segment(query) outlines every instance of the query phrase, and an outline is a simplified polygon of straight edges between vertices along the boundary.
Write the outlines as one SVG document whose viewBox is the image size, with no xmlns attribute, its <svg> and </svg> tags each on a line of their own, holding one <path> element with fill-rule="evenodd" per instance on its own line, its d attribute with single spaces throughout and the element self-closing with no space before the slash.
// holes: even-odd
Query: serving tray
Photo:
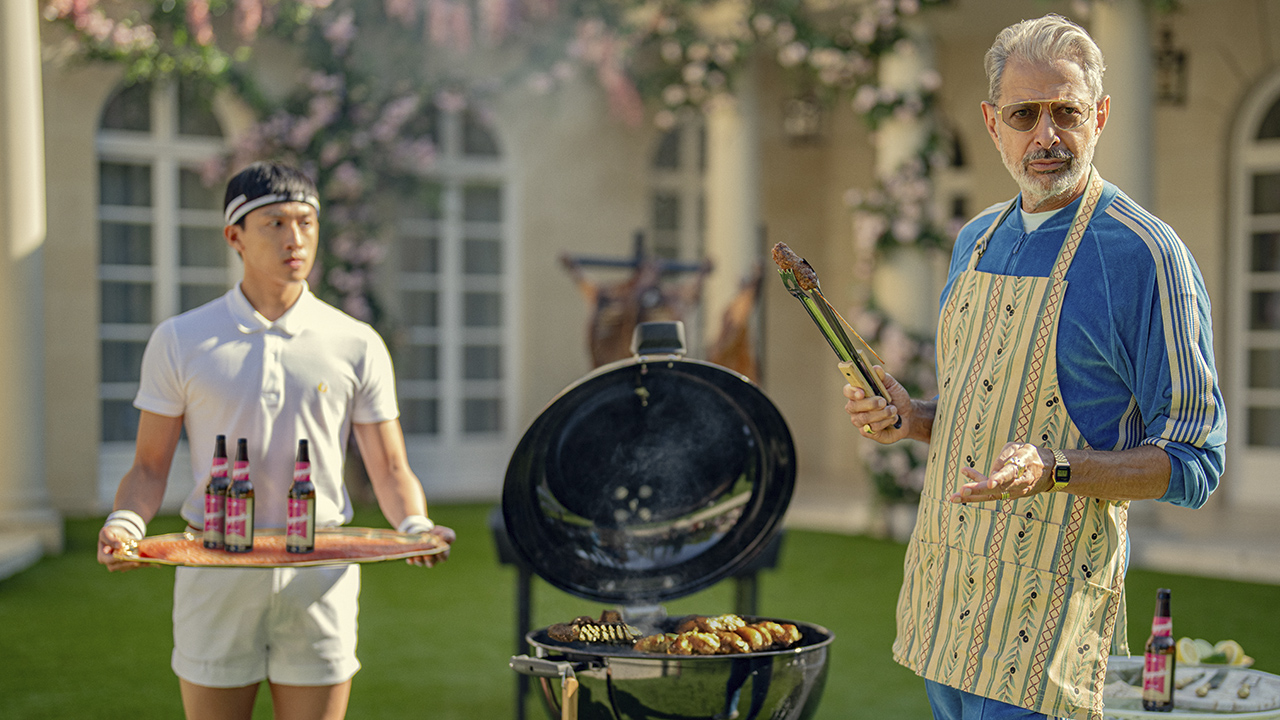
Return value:
<svg viewBox="0 0 1280 720">
<path fill-rule="evenodd" d="M 286 551 L 283 529 L 265 529 L 256 531 L 252 552 L 237 553 L 205 548 L 201 536 L 190 531 L 147 537 L 122 549 L 121 559 L 135 562 L 174 566 L 256 568 L 316 566 L 379 562 L 438 554 L 447 549 L 448 543 L 432 534 L 407 534 L 386 529 L 341 527 L 316 529 L 315 549 L 309 553 L 290 553 Z"/>
</svg>

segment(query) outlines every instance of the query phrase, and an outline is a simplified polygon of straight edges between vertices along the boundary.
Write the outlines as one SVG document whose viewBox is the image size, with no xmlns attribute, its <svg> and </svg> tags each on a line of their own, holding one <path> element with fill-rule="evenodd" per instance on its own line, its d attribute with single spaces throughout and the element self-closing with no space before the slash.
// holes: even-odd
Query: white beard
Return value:
<svg viewBox="0 0 1280 720">
<path fill-rule="evenodd" d="M 1028 164 L 1031 160 L 1046 157 L 1045 151 L 1030 150 L 1023 158 L 1011 158 L 1007 152 L 1004 143 L 1000 144 L 1001 157 L 1006 168 L 1018 184 L 1024 199 L 1024 206 L 1029 204 L 1033 211 L 1057 199 L 1069 198 L 1080 185 L 1090 168 L 1098 135 L 1094 134 L 1082 144 L 1079 155 L 1073 155 L 1063 146 L 1061 155 L 1055 154 L 1051 157 L 1064 157 L 1068 160 L 1062 167 L 1051 173 L 1036 173 L 1029 169 Z"/>
</svg>

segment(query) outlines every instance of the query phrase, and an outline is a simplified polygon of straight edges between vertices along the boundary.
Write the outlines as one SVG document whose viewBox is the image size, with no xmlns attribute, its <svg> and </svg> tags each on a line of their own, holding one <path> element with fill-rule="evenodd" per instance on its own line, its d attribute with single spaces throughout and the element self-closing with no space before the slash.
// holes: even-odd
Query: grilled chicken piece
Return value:
<svg viewBox="0 0 1280 720">
<path fill-rule="evenodd" d="M 615 613 L 610 616 L 607 610 L 599 621 L 587 616 L 580 616 L 571 623 L 554 624 L 547 628 L 548 637 L 560 642 L 573 642 L 619 644 L 632 644 L 642 637 L 642 633 L 637 629 L 620 621 L 621 616 Z M 614 616 L 620 618 L 616 621 L 606 619 Z"/>
</svg>

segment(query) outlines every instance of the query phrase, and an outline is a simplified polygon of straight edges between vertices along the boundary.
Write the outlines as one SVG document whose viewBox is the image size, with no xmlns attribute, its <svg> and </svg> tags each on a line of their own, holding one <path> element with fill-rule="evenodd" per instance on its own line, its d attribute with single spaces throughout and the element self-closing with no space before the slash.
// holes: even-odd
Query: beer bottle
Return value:
<svg viewBox="0 0 1280 720">
<path fill-rule="evenodd" d="M 224 544 L 225 512 L 226 491 L 230 483 L 228 476 L 228 459 L 225 435 L 217 435 L 215 442 L 215 448 L 210 478 L 205 490 L 204 513 L 203 546 L 210 549 L 222 549 Z"/>
<path fill-rule="evenodd" d="M 241 437 L 237 443 L 237 449 L 232 474 L 232 481 L 227 491 L 225 531 L 224 541 L 227 552 L 247 553 L 252 550 L 254 535 L 254 489 L 249 474 L 249 464 L 247 456 L 247 440 Z"/>
<path fill-rule="evenodd" d="M 311 479 L 308 440 L 303 439 L 299 441 L 292 484 L 288 493 L 286 531 L 286 551 L 292 553 L 308 553 L 314 551 L 315 539 L 315 486 Z"/>
<path fill-rule="evenodd" d="M 1172 712 L 1174 705 L 1174 679 L 1176 662 L 1175 643 L 1172 634 L 1170 603 L 1171 590 L 1167 589 L 1159 589 L 1157 593 L 1157 602 L 1152 627 L 1152 633 L 1145 646 L 1143 676 L 1143 707 L 1145 711 L 1160 712 Z"/>
</svg>

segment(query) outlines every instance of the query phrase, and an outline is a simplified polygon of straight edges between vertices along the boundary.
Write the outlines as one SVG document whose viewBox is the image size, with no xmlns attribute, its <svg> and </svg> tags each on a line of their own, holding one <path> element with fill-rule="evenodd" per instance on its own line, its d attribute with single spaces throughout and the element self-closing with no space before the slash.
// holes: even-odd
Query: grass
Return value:
<svg viewBox="0 0 1280 720">
<path fill-rule="evenodd" d="M 101 518 L 67 522 L 67 551 L 0 583 L 0 719 L 181 718 L 177 682 L 169 668 L 172 570 L 160 567 L 111 576 L 94 560 L 93 546 Z M 359 655 L 365 667 L 356 677 L 348 718 L 357 719 L 495 720 L 513 717 L 515 675 L 506 665 L 514 647 L 515 569 L 498 563 L 486 522 L 488 505 L 434 506 L 433 517 L 457 530 L 460 538 L 450 561 L 431 571 L 390 562 L 364 567 Z M 890 541 L 791 530 L 786 535 L 778 568 L 760 575 L 760 613 L 822 624 L 834 632 L 829 678 L 817 719 L 864 718 L 926 719 L 930 716 L 920 680 L 890 660 L 894 611 L 904 547 Z M 1173 588 L 1175 635 L 1239 640 L 1261 669 L 1280 671 L 1280 625 L 1274 622 L 1280 587 L 1134 570 L 1129 579 L 1131 645 L 1138 653 L 1148 631 L 1156 587 Z M 532 610 L 535 628 L 604 609 L 535 579 Z M 666 605 L 670 614 L 731 612 L 733 584 L 724 583 Z M 177 531 L 183 524 L 175 518 L 160 518 L 151 525 L 154 533 Z M 386 526 L 376 510 L 361 510 L 355 525 Z M 548 716 L 531 692 L 526 717 L 537 720 Z M 265 691 L 255 711 L 255 718 L 271 718 Z"/>
</svg>

